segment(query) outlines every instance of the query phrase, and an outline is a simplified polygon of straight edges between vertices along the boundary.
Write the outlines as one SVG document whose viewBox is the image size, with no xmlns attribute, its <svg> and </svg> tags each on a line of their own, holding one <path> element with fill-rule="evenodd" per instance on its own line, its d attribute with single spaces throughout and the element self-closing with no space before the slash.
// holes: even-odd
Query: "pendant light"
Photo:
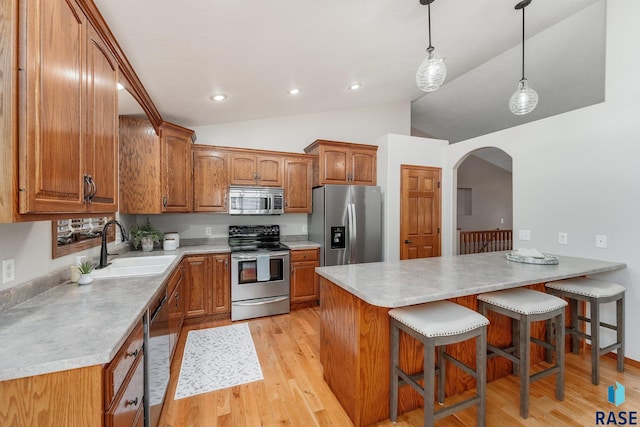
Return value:
<svg viewBox="0 0 640 427">
<path fill-rule="evenodd" d="M 418 68 L 416 75 L 416 81 L 417 85 L 422 91 L 429 92 L 437 90 L 443 83 L 446 77 L 447 70 L 443 60 L 436 53 L 431 43 L 431 33 L 430 4 L 436 0 L 420 0 L 420 4 L 428 6 L 428 17 L 429 45 L 427 49 L 427 54 L 425 58 Z"/>
<path fill-rule="evenodd" d="M 525 7 L 531 3 L 531 0 L 523 0 L 515 6 L 515 10 L 522 9 L 522 76 L 515 93 L 510 97 L 509 106 L 511 112 L 516 115 L 524 115 L 530 113 L 537 106 L 538 100 L 538 95 L 534 90 L 529 87 L 527 79 L 525 77 Z"/>
</svg>

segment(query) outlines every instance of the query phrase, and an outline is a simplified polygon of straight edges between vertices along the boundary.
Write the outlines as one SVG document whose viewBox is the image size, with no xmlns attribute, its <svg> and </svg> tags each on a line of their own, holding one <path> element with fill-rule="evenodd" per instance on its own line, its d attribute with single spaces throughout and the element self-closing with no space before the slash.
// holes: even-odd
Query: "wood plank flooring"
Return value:
<svg viewBox="0 0 640 427">
<path fill-rule="evenodd" d="M 319 307 L 298 310 L 286 315 L 254 319 L 248 321 L 265 380 L 178 400 L 173 400 L 188 330 L 206 328 L 231 324 L 229 320 L 209 322 L 183 328 L 172 367 L 172 376 L 159 425 L 163 427 L 205 427 L 227 426 L 231 427 L 276 426 L 351 426 L 352 423 L 323 380 L 319 346 Z M 596 411 L 640 411 L 640 369 L 627 364 L 624 374 L 617 373 L 614 359 L 602 358 L 600 386 L 592 385 L 590 379 L 590 356 L 581 352 L 578 356 L 567 353 L 565 402 L 555 401 L 555 379 L 550 377 L 535 383 L 531 386 L 530 417 L 526 420 L 519 418 L 519 382 L 513 375 L 488 383 L 487 426 L 596 426 Z M 435 422 L 438 427 L 459 427 L 475 425 L 475 408 L 471 408 Z M 618 407 L 607 402 L 607 388 L 617 381 L 626 386 L 626 402 Z M 423 426 L 423 411 L 418 409 L 399 416 L 396 427 Z M 375 424 L 380 427 L 390 427 L 395 425 L 388 420 Z M 464 394 L 447 400 L 446 405 L 455 403 L 456 399 L 464 398 Z"/>
</svg>

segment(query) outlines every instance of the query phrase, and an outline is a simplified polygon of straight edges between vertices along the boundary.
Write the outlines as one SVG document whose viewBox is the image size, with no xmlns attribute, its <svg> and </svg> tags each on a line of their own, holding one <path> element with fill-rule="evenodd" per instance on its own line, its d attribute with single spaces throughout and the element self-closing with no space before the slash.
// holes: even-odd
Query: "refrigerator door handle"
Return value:
<svg viewBox="0 0 640 427">
<path fill-rule="evenodd" d="M 355 204 L 350 203 L 347 207 L 348 207 L 349 221 L 349 263 L 352 264 L 356 262 L 356 252 L 357 234 L 356 213 L 356 209 Z"/>
</svg>

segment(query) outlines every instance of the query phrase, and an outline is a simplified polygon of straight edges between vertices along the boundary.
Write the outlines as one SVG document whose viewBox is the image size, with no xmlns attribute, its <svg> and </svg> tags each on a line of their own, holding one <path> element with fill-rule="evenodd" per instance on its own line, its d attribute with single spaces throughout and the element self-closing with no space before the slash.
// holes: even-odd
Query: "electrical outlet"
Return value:
<svg viewBox="0 0 640 427">
<path fill-rule="evenodd" d="M 596 235 L 595 238 L 595 246 L 599 248 L 607 248 L 607 236 L 605 235 Z"/>
<path fill-rule="evenodd" d="M 3 283 L 4 284 L 13 281 L 15 278 L 15 265 L 14 260 L 12 257 L 11 259 L 7 259 L 2 261 Z"/>
<path fill-rule="evenodd" d="M 302 233 L 307 233 L 307 225 L 305 224 L 303 225 L 302 226 Z"/>
<path fill-rule="evenodd" d="M 207 226 L 206 228 L 205 226 L 205 232 L 206 236 L 212 236 L 212 228 L 211 226 Z"/>
<path fill-rule="evenodd" d="M 558 235 L 558 243 L 561 244 L 567 245 L 568 243 L 568 233 L 564 232 L 559 232 Z"/>
<path fill-rule="evenodd" d="M 519 229 L 519 240 L 530 240 L 530 230 L 525 230 L 521 229 L 520 231 Z"/>
</svg>

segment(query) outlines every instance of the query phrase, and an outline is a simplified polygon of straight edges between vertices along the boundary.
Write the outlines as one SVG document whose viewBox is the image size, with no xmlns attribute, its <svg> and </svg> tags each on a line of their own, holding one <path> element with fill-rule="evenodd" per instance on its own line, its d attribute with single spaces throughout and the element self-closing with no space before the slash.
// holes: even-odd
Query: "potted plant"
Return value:
<svg viewBox="0 0 640 427">
<path fill-rule="evenodd" d="M 78 280 L 78 284 L 82 285 L 91 283 L 93 281 L 93 277 L 89 274 L 94 270 L 94 265 L 89 261 L 84 261 L 78 265 L 78 269 L 80 276 Z"/>
<path fill-rule="evenodd" d="M 146 224 L 138 225 L 132 229 L 130 235 L 132 244 L 135 249 L 138 249 L 141 245 L 144 252 L 149 252 L 153 250 L 154 245 L 159 244 L 163 234 L 152 226 L 148 218 L 147 217 Z"/>
</svg>

